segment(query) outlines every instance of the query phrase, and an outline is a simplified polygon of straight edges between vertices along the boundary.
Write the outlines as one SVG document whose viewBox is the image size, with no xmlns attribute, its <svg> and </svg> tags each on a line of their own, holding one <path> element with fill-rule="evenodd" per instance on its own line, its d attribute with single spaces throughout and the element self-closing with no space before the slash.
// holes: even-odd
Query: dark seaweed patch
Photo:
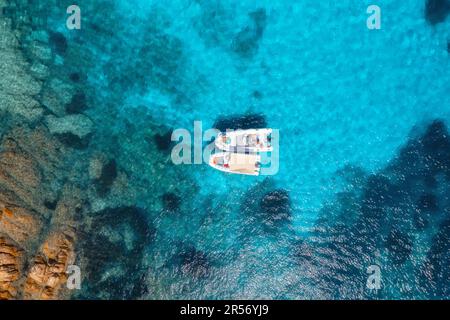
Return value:
<svg viewBox="0 0 450 320">
<path fill-rule="evenodd" d="M 428 212 L 435 212 L 439 209 L 436 196 L 432 194 L 426 193 L 420 197 L 417 204 L 418 210 Z"/>
<path fill-rule="evenodd" d="M 263 96 L 261 92 L 257 90 L 254 90 L 252 94 L 252 96 L 256 99 L 261 99 Z"/>
<path fill-rule="evenodd" d="M 173 130 L 170 130 L 165 133 L 161 134 L 158 133 L 153 136 L 154 141 L 159 151 L 166 151 L 170 150 L 171 147 L 173 142 L 171 141 L 172 131 Z"/>
<path fill-rule="evenodd" d="M 283 227 L 288 227 L 291 219 L 292 209 L 289 194 L 285 189 L 276 189 L 274 182 L 270 179 L 265 179 L 248 190 L 243 197 L 240 209 L 243 216 L 247 218 L 249 223 L 245 223 L 245 226 L 250 228 L 252 234 L 259 232 L 262 234 L 271 234 L 288 230 Z M 243 231 L 244 237 L 247 232 Z"/>
<path fill-rule="evenodd" d="M 283 221 L 288 221 L 290 218 L 290 203 L 289 194 L 286 190 L 278 189 L 279 190 L 274 190 L 264 195 L 265 196 L 261 199 L 260 206 L 262 211 L 266 216 L 266 221 L 268 221 L 272 224 Z"/>
<path fill-rule="evenodd" d="M 412 241 L 408 236 L 408 235 L 404 233 L 397 229 L 393 229 L 389 234 L 386 243 L 386 247 L 390 253 L 391 258 L 395 264 L 402 264 L 410 257 L 412 250 L 412 245 L 413 247 Z"/>
<path fill-rule="evenodd" d="M 79 92 L 74 95 L 73 96 L 70 102 L 65 106 L 66 113 L 71 114 L 81 113 L 87 109 L 87 105 L 86 98 L 85 94 L 83 92 Z"/>
<path fill-rule="evenodd" d="M 438 171 L 444 170 L 445 171 L 450 171 L 450 140 L 448 132 L 445 124 L 441 121 L 434 121 L 428 129 L 425 134 L 422 140 L 425 156 L 427 163 L 433 171 L 433 175 Z"/>
<path fill-rule="evenodd" d="M 179 196 L 172 192 L 167 192 L 162 196 L 163 208 L 169 211 L 175 211 L 179 209 L 181 204 L 181 199 Z"/>
<path fill-rule="evenodd" d="M 199 277 L 203 277 L 208 275 L 212 266 L 212 265 L 206 253 L 195 248 L 194 246 L 189 245 L 187 246 L 182 246 L 178 253 L 172 258 L 172 264 L 178 265 L 183 273 L 193 276 Z"/>
<path fill-rule="evenodd" d="M 260 40 L 263 34 L 266 24 L 267 17 L 266 16 L 266 10 L 263 8 L 261 8 L 256 11 L 248 14 L 252 21 L 251 25 L 244 27 L 241 31 L 237 33 L 233 40 L 232 45 L 233 51 L 243 57 L 250 57 L 255 54 L 258 48 Z"/>
<path fill-rule="evenodd" d="M 410 277 L 414 274 L 416 286 L 412 292 L 405 293 L 401 296 L 407 298 L 418 292 L 434 298 L 449 297 L 449 275 L 448 268 L 450 257 L 449 243 L 450 233 L 450 220 L 447 224 L 437 225 L 446 214 L 447 221 L 450 210 L 448 207 L 450 143 L 448 132 L 443 121 L 437 120 L 430 124 L 422 135 L 410 139 L 389 166 L 378 173 L 353 181 L 354 189 L 346 192 L 345 196 L 336 197 L 335 203 L 323 209 L 315 227 L 311 257 L 311 263 L 320 275 L 317 280 L 317 286 L 332 297 L 349 298 L 374 297 L 372 293 L 364 289 L 356 289 L 358 284 L 367 280 L 366 268 L 380 260 L 376 252 L 388 254 L 389 262 L 381 267 L 399 270 L 396 276 L 403 281 L 412 281 Z M 421 266 L 408 263 L 416 245 L 423 250 L 423 241 L 415 243 L 416 239 L 422 239 L 423 233 L 434 232 L 438 227 L 440 231 L 433 239 L 425 264 Z M 388 293 L 378 291 L 377 298 L 390 297 Z M 297 254 L 299 263 L 307 261 L 303 256 Z"/>
<path fill-rule="evenodd" d="M 61 133 L 63 134 L 58 134 L 54 135 L 58 138 L 58 140 L 67 146 L 76 149 L 80 150 L 85 149 L 89 146 L 91 135 L 88 135 L 82 138 L 74 134 L 70 133 Z"/>
<path fill-rule="evenodd" d="M 116 160 L 112 159 L 109 161 L 103 166 L 102 171 L 100 177 L 96 180 L 97 190 L 97 191 L 100 196 L 105 196 L 111 187 L 117 176 L 117 169 Z"/>
<path fill-rule="evenodd" d="M 429 298 L 436 299 L 448 299 L 450 296 L 450 268 L 448 267 L 450 264 L 450 220 L 446 220 L 440 225 L 439 230 L 433 239 L 432 244 L 428 253 L 426 261 L 422 267 L 419 279 L 422 287 L 425 288 Z"/>
<path fill-rule="evenodd" d="M 247 114 L 243 115 L 234 115 L 226 117 L 220 117 L 216 120 L 214 124 L 214 128 L 218 129 L 220 131 L 226 131 L 227 129 L 231 130 L 244 129 L 249 129 L 266 128 L 267 124 L 265 116 L 262 114 Z"/>
<path fill-rule="evenodd" d="M 450 11 L 450 1 L 446 0 L 426 0 L 425 9 L 425 17 L 428 22 L 432 25 L 434 25 L 444 21 L 449 13 Z"/>
<path fill-rule="evenodd" d="M 46 200 L 44 201 L 44 205 L 47 209 L 51 210 L 55 210 L 57 205 L 57 200 Z"/>
<path fill-rule="evenodd" d="M 78 83 L 81 79 L 81 77 L 79 73 L 75 72 L 73 74 L 72 72 L 69 76 L 69 79 L 73 82 Z"/>
<path fill-rule="evenodd" d="M 50 32 L 50 36 L 49 39 L 56 53 L 60 55 L 64 55 L 66 53 L 67 49 L 68 46 L 66 37 L 61 33 L 59 32 Z"/>
</svg>

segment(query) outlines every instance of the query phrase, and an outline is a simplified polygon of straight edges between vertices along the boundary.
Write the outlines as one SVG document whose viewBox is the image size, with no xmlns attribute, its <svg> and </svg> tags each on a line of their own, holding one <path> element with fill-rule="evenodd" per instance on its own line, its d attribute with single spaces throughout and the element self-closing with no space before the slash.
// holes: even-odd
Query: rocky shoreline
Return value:
<svg viewBox="0 0 450 320">
<path fill-rule="evenodd" d="M 146 213 L 151 210 L 158 212 L 166 180 L 183 179 L 183 174 L 168 161 L 169 152 L 159 149 L 152 136 L 167 132 L 168 128 L 155 123 L 148 113 L 137 108 L 128 110 L 128 116 L 120 113 L 123 90 L 112 90 L 110 99 L 105 100 L 85 80 L 93 65 L 92 49 L 76 36 L 70 40 L 57 31 L 49 31 L 46 10 L 42 5 L 25 0 L 15 1 L 0 0 L 0 160 L 0 299 L 135 298 L 147 292 L 147 283 L 140 283 L 139 278 L 145 278 L 146 267 L 143 261 L 145 245 L 152 240 L 153 227 Z M 67 270 L 73 263 L 81 268 L 83 290 L 70 291 L 66 288 Z M 123 278 L 129 276 L 126 272 L 133 272 L 137 280 L 124 287 Z M 122 232 L 124 228 L 141 240 L 131 243 Z M 113 281 L 118 291 L 109 295 L 106 286 Z M 92 27 L 92 37 L 104 36 L 104 31 Z M 149 178 L 155 175 L 160 180 L 158 187 L 151 184 Z M 55 9 L 61 6 L 55 2 Z"/>
</svg>

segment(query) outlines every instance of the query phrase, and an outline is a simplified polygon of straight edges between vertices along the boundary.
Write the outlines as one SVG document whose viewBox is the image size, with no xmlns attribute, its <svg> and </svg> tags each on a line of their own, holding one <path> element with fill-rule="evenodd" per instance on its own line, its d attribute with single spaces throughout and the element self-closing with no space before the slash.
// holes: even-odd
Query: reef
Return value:
<svg viewBox="0 0 450 320">
<path fill-rule="evenodd" d="M 81 234 L 82 240 L 78 246 L 87 260 L 86 270 L 87 274 L 87 290 L 76 297 L 83 298 L 124 299 L 137 299 L 148 289 L 141 287 L 145 284 L 140 282 L 142 277 L 146 276 L 146 269 L 142 269 L 142 260 L 144 256 L 144 249 L 151 243 L 154 233 L 154 229 L 146 218 L 144 210 L 134 207 L 122 207 L 111 209 L 105 209 L 99 212 L 95 212 L 90 215 L 93 219 L 91 223 L 84 226 Z"/>
</svg>

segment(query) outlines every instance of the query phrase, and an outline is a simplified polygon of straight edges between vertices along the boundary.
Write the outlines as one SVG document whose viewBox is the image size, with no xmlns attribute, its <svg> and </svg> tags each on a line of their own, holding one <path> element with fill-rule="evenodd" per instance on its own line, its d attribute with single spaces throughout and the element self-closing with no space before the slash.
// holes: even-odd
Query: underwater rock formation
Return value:
<svg viewBox="0 0 450 320">
<path fill-rule="evenodd" d="M 243 129 L 247 129 L 266 128 L 267 124 L 265 116 L 262 114 L 245 114 L 243 115 L 234 115 L 223 117 L 219 117 L 214 123 L 213 127 L 223 132 L 228 129 L 232 130 Z"/>
<path fill-rule="evenodd" d="M 448 296 L 449 277 L 446 269 L 450 262 L 448 247 L 449 228 L 441 220 L 448 221 L 450 209 L 447 195 L 450 191 L 449 174 L 450 137 L 444 121 L 436 120 L 429 124 L 422 133 L 411 138 L 387 167 L 376 174 L 368 175 L 366 179 L 361 179 L 345 197 L 338 197 L 335 203 L 324 209 L 317 223 L 312 248 L 314 248 L 313 260 L 321 275 L 317 280 L 317 286 L 330 297 L 337 298 L 374 297 L 383 298 L 383 290 L 374 296 L 370 292 L 358 289 L 357 283 L 362 283 L 366 280 L 365 267 L 383 262 L 382 269 L 393 268 L 401 271 L 383 279 L 386 285 L 402 282 L 411 285 L 412 290 L 403 292 L 401 297 L 430 297 L 442 299 Z M 417 250 L 428 253 L 426 260 L 420 263 L 413 261 L 412 253 Z M 431 242 L 420 240 L 425 234 L 438 230 Z"/>
<path fill-rule="evenodd" d="M 435 25 L 439 23 L 444 21 L 449 13 L 450 13 L 450 1 L 448 0 L 426 0 L 425 9 L 425 17 L 426 19 L 431 25 Z"/>
<path fill-rule="evenodd" d="M 142 269 L 142 261 L 145 247 L 149 244 L 153 237 L 154 232 L 153 228 L 145 216 L 145 212 L 141 209 L 136 207 L 119 207 L 121 208 L 106 209 L 99 212 L 92 213 L 93 222 L 85 227 L 78 245 L 87 259 L 86 271 L 87 283 L 86 291 L 81 293 L 81 298 L 134 299 L 139 298 L 142 291 L 142 284 L 138 283 L 147 270 Z"/>
<path fill-rule="evenodd" d="M 59 140 L 68 146 L 79 149 L 85 148 L 89 144 L 89 140 L 94 128 L 93 122 L 86 116 L 81 114 L 77 114 L 75 115 L 68 115 L 60 118 L 50 115 L 45 117 L 45 122 L 51 134 L 52 134 L 59 138 Z"/>
</svg>

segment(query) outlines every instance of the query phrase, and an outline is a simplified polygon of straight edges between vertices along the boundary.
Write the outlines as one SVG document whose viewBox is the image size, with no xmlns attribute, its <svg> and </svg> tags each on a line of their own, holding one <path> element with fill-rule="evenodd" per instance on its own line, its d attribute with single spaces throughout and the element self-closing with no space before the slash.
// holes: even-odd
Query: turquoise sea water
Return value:
<svg viewBox="0 0 450 320">
<path fill-rule="evenodd" d="M 94 61 L 82 62 L 97 111 L 86 111 L 100 127 L 105 113 L 117 113 L 117 120 L 108 130 L 120 136 L 116 161 L 133 172 L 133 158 L 149 157 L 152 168 L 132 175 L 147 179 L 148 190 L 157 190 L 153 199 L 143 190 L 136 203 L 154 229 L 153 239 L 130 264 L 138 264 L 131 291 L 117 289 L 118 298 L 289 298 L 449 298 L 449 217 L 450 141 L 445 127 L 450 124 L 450 59 L 447 47 L 450 36 L 450 18 L 435 24 L 425 20 L 425 0 L 391 1 L 338 1 L 203 1 L 124 1 L 91 1 L 81 4 L 83 19 L 82 31 L 68 31 L 60 21 L 66 12 L 55 9 L 48 12 L 48 29 L 65 35 L 69 47 L 75 45 L 96 57 Z M 125 137 L 123 118 L 143 129 L 142 113 L 150 114 L 153 122 L 167 129 L 187 128 L 192 131 L 194 121 L 202 121 L 204 130 L 213 127 L 217 120 L 252 114 L 262 116 L 268 127 L 280 130 L 280 170 L 276 175 L 255 177 L 222 174 L 204 164 L 173 168 L 166 151 L 156 151 L 157 155 L 140 154 L 142 141 L 136 136 Z M 109 297 L 113 287 L 125 286 L 112 275 L 112 281 L 90 292 L 98 283 L 90 283 L 79 297 Z M 366 268 L 376 264 L 382 269 L 382 289 L 375 291 L 366 288 Z M 366 8 L 375 3 L 382 8 L 382 30 L 368 30 Z M 115 273 L 121 262 L 113 259 L 103 272 Z M 96 143 L 111 143 L 106 138 Z M 112 228 L 124 237 L 124 231 Z"/>
</svg>

